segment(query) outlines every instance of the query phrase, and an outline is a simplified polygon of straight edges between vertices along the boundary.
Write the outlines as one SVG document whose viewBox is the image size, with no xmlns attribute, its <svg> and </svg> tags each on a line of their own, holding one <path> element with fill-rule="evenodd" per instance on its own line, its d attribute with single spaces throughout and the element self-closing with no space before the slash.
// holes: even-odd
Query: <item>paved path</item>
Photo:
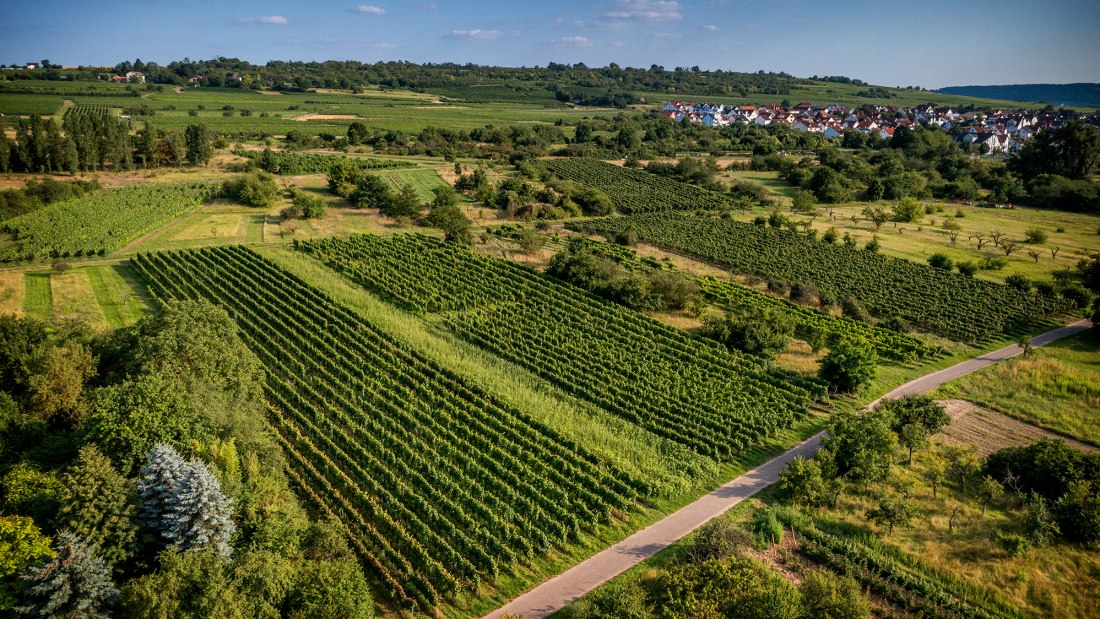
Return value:
<svg viewBox="0 0 1100 619">
<path fill-rule="evenodd" d="M 530 590 L 506 605 L 487 615 L 485 619 L 498 619 L 506 615 L 534 618 L 545 617 L 658 552 L 778 480 L 780 472 L 797 456 L 810 457 L 819 448 L 824 431 L 723 485 L 690 504 Z M 883 398 L 894 398 L 907 394 L 927 392 L 947 382 L 1021 353 L 1023 349 L 1014 344 L 914 380 L 887 393 Z M 1034 337 L 1031 343 L 1036 347 L 1080 332 L 1092 326 L 1088 320 L 1081 321 Z"/>
</svg>

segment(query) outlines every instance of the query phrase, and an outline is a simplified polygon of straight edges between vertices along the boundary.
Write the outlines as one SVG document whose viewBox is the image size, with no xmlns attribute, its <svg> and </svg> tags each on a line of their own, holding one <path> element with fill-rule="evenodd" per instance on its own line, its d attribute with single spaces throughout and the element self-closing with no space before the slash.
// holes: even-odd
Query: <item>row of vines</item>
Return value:
<svg viewBox="0 0 1100 619">
<path fill-rule="evenodd" d="M 549 162 L 547 168 L 551 173 L 560 178 L 600 189 L 612 200 L 618 210 L 624 213 L 643 213 L 676 210 L 715 210 L 724 207 L 725 201 L 718 194 L 669 178 L 655 175 L 639 170 L 621 167 L 590 158 L 563 158 Z"/>
<path fill-rule="evenodd" d="M 403 161 L 372 158 L 355 158 L 336 155 L 274 151 L 269 150 L 261 151 L 236 149 L 233 154 L 249 159 L 269 172 L 279 175 L 324 174 L 328 173 L 337 161 L 349 162 L 361 171 L 397 169 L 415 167 L 414 163 Z"/>
<path fill-rule="evenodd" d="M 855 298 L 880 318 L 898 317 L 918 327 L 962 342 L 976 342 L 1024 328 L 1038 320 L 1064 309 L 1062 303 L 1039 295 L 861 249 L 823 242 L 802 234 L 713 217 L 681 213 L 654 213 L 569 223 L 570 229 L 610 236 L 633 230 L 639 240 L 705 260 L 733 271 L 791 285 L 810 284 L 838 299 Z"/>
<path fill-rule="evenodd" d="M 180 183 L 165 185 L 136 185 L 101 191 L 81 197 L 52 204 L 28 214 L 5 221 L 0 229 L 13 236 L 13 242 L 0 250 L 0 261 L 7 262 L 13 261 L 103 255 L 155 229 L 166 222 L 188 212 L 218 194 L 220 185 L 208 183 Z"/>
<path fill-rule="evenodd" d="M 857 336 L 871 344 L 882 358 L 909 362 L 934 356 L 941 349 L 929 345 L 917 338 L 844 316 L 836 316 L 780 298 L 772 296 L 746 286 L 708 276 L 692 276 L 701 294 L 708 300 L 731 309 L 745 308 L 776 309 L 790 317 L 794 321 L 796 333 L 805 338 L 810 338 L 818 332 L 827 343 Z M 653 258 L 638 256 L 636 252 L 624 246 L 591 240 L 584 237 L 574 237 L 582 240 L 592 253 L 611 259 L 631 270 L 672 268 Z M 494 231 L 496 235 L 506 238 L 515 238 L 517 233 L 511 229 Z"/>
<path fill-rule="evenodd" d="M 239 325 L 242 336 L 267 367 L 266 393 L 271 403 L 270 422 L 290 461 L 289 473 L 304 495 L 340 522 L 369 570 L 394 602 L 432 614 L 444 598 L 466 595 L 531 559 L 574 542 L 581 534 L 628 512 L 644 485 L 599 462 L 593 455 L 412 351 L 311 287 L 243 246 L 140 255 L 133 260 L 160 302 L 201 297 L 225 308 Z"/>
<path fill-rule="evenodd" d="M 824 386 L 812 379 L 768 368 L 755 357 L 730 353 L 716 343 L 701 340 L 645 316 L 596 298 L 507 261 L 486 257 L 467 248 L 416 235 L 373 236 L 363 235 L 341 240 L 319 240 L 298 244 L 300 248 L 367 288 L 414 312 L 441 312 L 443 322 L 457 335 L 550 381 L 566 391 L 646 429 L 714 458 L 730 458 L 805 415 L 815 399 L 826 395 Z"/>
</svg>

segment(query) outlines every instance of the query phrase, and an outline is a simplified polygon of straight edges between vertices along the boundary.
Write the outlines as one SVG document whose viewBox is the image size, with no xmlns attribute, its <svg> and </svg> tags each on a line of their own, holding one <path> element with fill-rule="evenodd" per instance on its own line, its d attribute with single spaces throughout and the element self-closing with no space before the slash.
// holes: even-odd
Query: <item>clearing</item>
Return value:
<svg viewBox="0 0 1100 619">
<path fill-rule="evenodd" d="M 963 400 L 950 399 L 937 401 L 945 408 L 952 420 L 940 435 L 944 443 L 959 445 L 974 445 L 980 456 L 985 457 L 998 450 L 1005 447 L 1030 445 L 1042 439 L 1064 440 L 1076 448 L 1088 451 L 1100 451 L 1097 447 L 1073 440 Z"/>
</svg>

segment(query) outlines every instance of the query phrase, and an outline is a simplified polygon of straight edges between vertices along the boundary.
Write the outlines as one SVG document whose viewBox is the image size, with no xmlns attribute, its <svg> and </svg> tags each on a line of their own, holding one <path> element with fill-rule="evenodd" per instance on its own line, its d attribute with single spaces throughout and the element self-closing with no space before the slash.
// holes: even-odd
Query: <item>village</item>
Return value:
<svg viewBox="0 0 1100 619">
<path fill-rule="evenodd" d="M 721 127 L 736 124 L 754 124 L 759 126 L 786 125 L 795 131 L 821 134 L 827 138 L 841 138 L 846 131 L 855 131 L 885 139 L 892 138 L 896 129 L 919 125 L 937 127 L 952 135 L 955 141 L 972 146 L 977 151 L 986 155 L 1015 153 L 1039 131 L 1058 127 L 1077 115 L 1064 111 L 965 111 L 925 104 L 912 107 L 869 105 L 853 108 L 838 104 L 823 106 L 803 102 L 789 107 L 773 104 L 732 106 L 713 103 L 693 103 L 673 100 L 665 104 L 660 111 L 667 118 L 679 122 L 686 120 L 712 127 Z"/>
</svg>

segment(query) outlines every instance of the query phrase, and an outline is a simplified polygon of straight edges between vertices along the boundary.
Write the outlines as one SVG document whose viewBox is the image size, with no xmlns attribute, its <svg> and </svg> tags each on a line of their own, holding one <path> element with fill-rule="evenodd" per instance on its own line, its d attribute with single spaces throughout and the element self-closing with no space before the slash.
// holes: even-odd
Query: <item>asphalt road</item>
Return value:
<svg viewBox="0 0 1100 619">
<path fill-rule="evenodd" d="M 487 615 L 485 619 L 495 619 L 508 615 L 534 619 L 545 617 L 658 552 L 778 480 L 779 474 L 795 456 L 811 457 L 819 447 L 823 436 L 822 432 L 712 491 L 661 520 L 535 587 L 509 603 Z M 1014 344 L 914 380 L 887 393 L 883 399 L 928 392 L 950 381 L 1021 353 L 1023 349 Z M 1032 346 L 1039 346 L 1080 332 L 1092 326 L 1088 320 L 1082 321 L 1033 337 Z"/>
</svg>

